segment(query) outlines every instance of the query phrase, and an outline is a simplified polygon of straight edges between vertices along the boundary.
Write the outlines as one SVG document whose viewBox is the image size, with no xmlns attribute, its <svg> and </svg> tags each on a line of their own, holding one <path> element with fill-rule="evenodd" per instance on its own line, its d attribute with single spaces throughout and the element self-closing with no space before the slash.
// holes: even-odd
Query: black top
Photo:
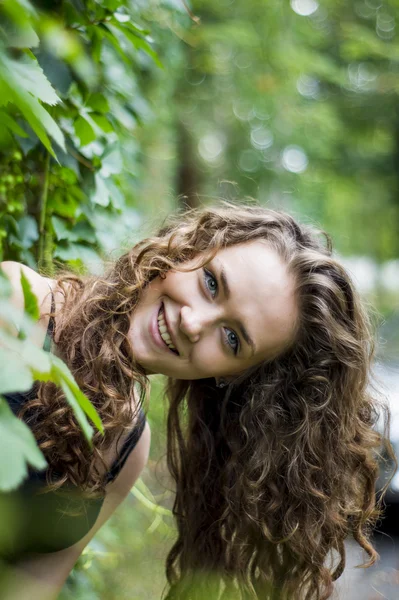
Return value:
<svg viewBox="0 0 399 600">
<path fill-rule="evenodd" d="M 64 549 L 72 545 L 84 537 L 94 524 L 100 512 L 104 497 L 86 499 L 81 490 L 71 484 L 64 485 L 59 491 L 42 493 L 46 483 L 46 470 L 40 472 L 30 468 L 28 476 L 17 490 L 0 494 L 0 523 L 10 523 L 9 529 L 0 527 L 0 557 L 6 560 L 13 560 L 32 552 L 46 553 Z M 137 426 L 131 431 L 123 445 L 119 455 L 113 464 L 107 476 L 107 483 L 113 481 L 122 469 L 130 453 L 138 442 L 143 431 L 146 419 L 144 412 L 140 410 Z M 16 415 L 23 404 L 35 396 L 38 384 L 36 381 L 28 392 L 3 394 Z M 54 318 L 50 317 L 44 348 L 49 352 L 51 348 L 51 340 L 54 329 Z M 54 298 L 52 294 L 51 312 L 54 313 Z"/>
</svg>

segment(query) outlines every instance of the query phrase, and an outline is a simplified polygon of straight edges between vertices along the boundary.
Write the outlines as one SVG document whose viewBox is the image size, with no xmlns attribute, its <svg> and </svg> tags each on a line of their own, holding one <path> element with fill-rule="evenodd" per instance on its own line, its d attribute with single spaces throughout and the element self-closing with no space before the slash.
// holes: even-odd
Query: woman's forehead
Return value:
<svg viewBox="0 0 399 600">
<path fill-rule="evenodd" d="M 249 331 L 257 346 L 257 354 L 266 355 L 286 345 L 291 339 L 297 318 L 297 304 L 294 295 L 294 281 L 285 264 L 274 248 L 262 241 L 256 241 L 224 248 L 219 251 L 211 263 L 217 267 L 219 275 L 223 277 L 229 289 L 229 306 L 233 312 L 237 312 L 245 322 L 245 328 Z"/>
</svg>

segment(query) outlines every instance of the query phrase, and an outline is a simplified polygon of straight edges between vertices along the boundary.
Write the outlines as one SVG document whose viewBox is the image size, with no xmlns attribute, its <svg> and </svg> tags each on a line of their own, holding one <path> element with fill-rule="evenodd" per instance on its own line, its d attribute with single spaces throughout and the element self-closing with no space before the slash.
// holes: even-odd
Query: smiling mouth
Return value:
<svg viewBox="0 0 399 600">
<path fill-rule="evenodd" d="M 173 343 L 164 317 L 164 308 L 163 304 L 162 304 L 158 314 L 158 327 L 159 333 L 166 347 L 172 352 L 177 355 L 180 355 Z"/>
</svg>

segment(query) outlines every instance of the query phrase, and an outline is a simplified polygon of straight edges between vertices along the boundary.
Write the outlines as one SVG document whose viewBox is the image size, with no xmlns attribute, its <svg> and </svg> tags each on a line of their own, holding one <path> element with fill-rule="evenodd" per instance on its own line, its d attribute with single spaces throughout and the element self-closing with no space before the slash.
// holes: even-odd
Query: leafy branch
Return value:
<svg viewBox="0 0 399 600">
<path fill-rule="evenodd" d="M 21 314 L 9 301 L 10 287 L 4 274 L 0 272 L 0 363 L 8 367 L 0 371 L 0 454 L 3 458 L 0 462 L 0 490 L 8 491 L 16 488 L 27 475 L 29 465 L 39 470 L 46 468 L 46 462 L 30 430 L 25 423 L 16 418 L 10 409 L 3 395 L 8 393 L 25 392 L 31 389 L 35 381 L 51 381 L 62 388 L 67 401 L 70 405 L 88 443 L 91 444 L 93 429 L 88 420 L 88 417 L 97 429 L 103 432 L 101 420 L 96 410 L 87 397 L 82 393 L 67 366 L 56 356 L 48 353 L 34 345 L 29 338 L 36 326 L 35 322 L 40 314 L 37 300 L 26 277 L 21 272 L 21 285 L 24 297 L 25 313 Z M 10 332 L 14 327 L 19 331 L 17 339 Z"/>
</svg>

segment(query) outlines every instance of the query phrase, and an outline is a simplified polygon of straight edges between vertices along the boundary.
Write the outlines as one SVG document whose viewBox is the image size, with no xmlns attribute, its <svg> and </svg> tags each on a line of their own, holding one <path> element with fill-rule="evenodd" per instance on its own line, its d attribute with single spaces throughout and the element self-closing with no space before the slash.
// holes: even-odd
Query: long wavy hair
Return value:
<svg viewBox="0 0 399 600">
<path fill-rule="evenodd" d="M 311 224 L 300 224 L 286 213 L 255 205 L 222 203 L 216 207 L 189 210 L 171 217 L 155 236 L 148 238 L 120 257 L 103 277 L 60 276 L 56 282 L 66 297 L 57 329 L 57 351 L 69 366 L 79 384 L 100 413 L 106 436 L 94 435 L 94 451 L 90 451 L 61 392 L 52 383 L 41 383 L 36 397 L 27 406 L 33 430 L 50 463 L 49 480 L 56 489 L 68 481 L 93 493 L 104 491 L 104 470 L 99 468 L 106 449 L 121 429 L 131 427 L 133 390 L 136 384 L 145 392 L 149 383 L 127 340 L 130 317 L 147 283 L 157 276 L 164 277 L 169 269 L 184 269 L 184 262 L 198 256 L 203 266 L 223 247 L 263 239 L 281 256 L 293 278 L 300 316 L 295 337 L 279 355 L 241 374 L 225 388 L 217 388 L 213 378 L 191 381 L 168 379 L 166 390 L 169 401 L 167 459 L 176 490 L 173 510 L 177 525 L 177 538 L 167 558 L 168 600 L 234 598 L 272 600 L 325 600 L 332 594 L 333 584 L 345 567 L 344 540 L 351 535 L 369 555 L 369 567 L 378 556 L 370 540 L 371 530 L 382 513 L 375 491 L 378 469 L 377 455 L 382 447 L 393 457 L 388 439 L 389 413 L 374 382 L 375 333 L 371 318 L 350 277 L 333 253 L 330 236 Z M 375 427 L 380 414 L 384 416 L 384 433 L 379 433 Z"/>
</svg>

